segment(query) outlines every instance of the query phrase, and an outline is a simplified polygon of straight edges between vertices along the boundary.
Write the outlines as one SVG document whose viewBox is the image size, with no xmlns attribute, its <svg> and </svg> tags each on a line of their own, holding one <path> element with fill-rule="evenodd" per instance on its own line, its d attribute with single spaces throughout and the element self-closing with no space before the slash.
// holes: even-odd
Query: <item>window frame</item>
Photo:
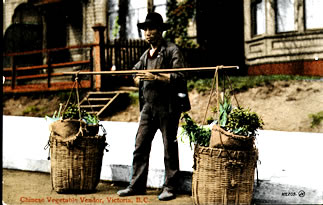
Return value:
<svg viewBox="0 0 323 205">
<path fill-rule="evenodd" d="M 275 32 L 276 34 L 287 33 L 293 33 L 298 32 L 299 29 L 297 23 L 296 25 L 298 16 L 299 15 L 297 11 L 297 2 L 298 4 L 297 0 L 294 0 L 293 8 L 294 18 L 293 24 L 294 26 L 294 30 L 280 31 L 278 31 L 278 25 L 279 27 L 278 20 L 278 0 L 274 0 L 274 5 L 275 19 L 274 18 L 275 25 Z"/>
<path fill-rule="evenodd" d="M 306 0 L 304 0 L 302 1 L 303 5 L 303 10 L 302 8 L 303 16 L 303 23 L 304 31 L 307 32 L 314 31 L 323 30 L 323 24 L 322 27 L 310 28 L 307 27 L 307 22 L 308 20 L 306 14 L 307 16 L 306 5 Z"/>
<path fill-rule="evenodd" d="M 266 0 L 255 0 L 251 0 L 250 7 L 250 11 L 251 29 L 251 37 L 255 37 L 265 35 L 266 33 L 267 28 L 266 22 L 267 24 L 266 7 Z M 265 28 L 263 33 L 257 33 L 258 26 L 257 17 L 257 4 L 262 2 L 263 1 L 264 3 L 264 20 L 264 26 Z"/>
</svg>

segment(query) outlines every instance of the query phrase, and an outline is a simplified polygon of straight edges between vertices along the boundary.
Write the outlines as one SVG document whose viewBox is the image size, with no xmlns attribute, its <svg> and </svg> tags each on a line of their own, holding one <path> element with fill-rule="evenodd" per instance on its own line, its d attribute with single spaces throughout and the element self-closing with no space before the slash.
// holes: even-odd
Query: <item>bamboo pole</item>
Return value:
<svg viewBox="0 0 323 205">
<path fill-rule="evenodd" d="M 82 71 L 74 72 L 63 72 L 63 74 L 70 75 L 74 74 L 81 75 L 133 75 L 135 74 L 148 72 L 153 73 L 168 73 L 181 72 L 200 71 L 205 71 L 227 69 L 239 69 L 239 66 L 224 66 L 220 65 L 222 66 L 211 67 L 207 67 L 187 68 L 182 68 L 164 69 L 160 69 L 140 70 L 132 70 L 112 71 L 101 71 L 85 72 L 87 71 L 81 72 Z"/>
</svg>

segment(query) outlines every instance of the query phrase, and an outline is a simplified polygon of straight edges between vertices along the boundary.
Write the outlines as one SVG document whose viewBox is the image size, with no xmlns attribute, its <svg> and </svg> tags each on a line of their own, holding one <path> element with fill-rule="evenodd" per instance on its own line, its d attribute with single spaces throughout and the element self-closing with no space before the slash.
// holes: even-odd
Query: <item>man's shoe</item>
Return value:
<svg viewBox="0 0 323 205">
<path fill-rule="evenodd" d="M 159 200 L 164 201 L 171 200 L 176 198 L 176 195 L 172 192 L 166 189 L 163 190 L 163 191 L 158 197 Z"/>
<path fill-rule="evenodd" d="M 145 194 L 145 191 L 137 191 L 130 187 L 125 188 L 127 189 L 120 190 L 116 193 L 121 197 L 126 196 L 141 195 Z"/>
</svg>

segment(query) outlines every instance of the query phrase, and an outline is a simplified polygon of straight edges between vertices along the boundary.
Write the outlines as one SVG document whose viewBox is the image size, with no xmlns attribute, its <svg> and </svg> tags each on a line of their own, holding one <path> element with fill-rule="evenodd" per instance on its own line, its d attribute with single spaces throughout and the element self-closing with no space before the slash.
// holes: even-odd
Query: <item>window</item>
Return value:
<svg viewBox="0 0 323 205">
<path fill-rule="evenodd" d="M 128 38 L 136 38 L 134 39 L 140 38 L 144 38 L 144 33 L 143 31 L 138 29 L 137 27 L 137 23 L 144 22 L 147 14 L 147 1 L 141 1 L 129 0 L 129 17 L 127 21 L 127 28 Z"/>
<path fill-rule="evenodd" d="M 147 1 L 129 0 L 129 17 L 127 17 L 127 38 L 139 38 L 144 39 L 144 34 L 143 30 L 139 30 L 137 27 L 137 23 L 142 22 L 144 22 L 147 14 Z M 166 21 L 166 0 L 155 0 L 153 1 L 154 11 L 160 13 L 162 16 L 164 21 Z"/>
<path fill-rule="evenodd" d="M 323 1 L 321 0 L 305 0 L 305 25 L 306 29 L 312 29 L 319 28 L 323 28 Z"/>
<path fill-rule="evenodd" d="M 119 38 L 119 31 L 120 27 L 117 22 L 118 18 L 118 1 L 116 0 L 108 0 L 109 9 L 108 12 L 108 21 L 109 39 Z"/>
<path fill-rule="evenodd" d="M 266 29 L 266 25 L 265 8 L 265 0 L 253 0 L 251 4 L 251 9 L 252 27 L 252 34 L 255 35 L 259 35 L 265 33 Z"/>
<path fill-rule="evenodd" d="M 167 19 L 166 15 L 166 11 L 167 7 L 166 9 L 167 0 L 155 0 L 153 1 L 155 10 L 154 11 L 160 14 L 161 14 L 162 17 L 163 19 L 165 23 Z"/>
<path fill-rule="evenodd" d="M 294 5 L 294 0 L 277 0 L 276 3 L 276 24 L 277 32 L 283 32 L 294 31 L 295 29 L 295 24 Z"/>
</svg>

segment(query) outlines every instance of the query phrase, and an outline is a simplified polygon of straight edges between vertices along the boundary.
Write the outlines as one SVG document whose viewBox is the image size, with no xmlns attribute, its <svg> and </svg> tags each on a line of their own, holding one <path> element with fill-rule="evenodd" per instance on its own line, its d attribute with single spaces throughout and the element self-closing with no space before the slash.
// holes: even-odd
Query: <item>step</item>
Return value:
<svg viewBox="0 0 323 205">
<path fill-rule="evenodd" d="M 88 101 L 108 101 L 112 99 L 113 98 L 87 98 Z"/>
<path fill-rule="evenodd" d="M 92 95 L 100 95 L 113 94 L 128 93 L 130 92 L 124 91 L 98 91 L 92 92 L 92 91 L 87 94 Z"/>
<path fill-rule="evenodd" d="M 89 91 L 87 95 L 80 103 L 80 107 L 87 110 L 92 109 L 90 110 L 93 111 L 88 113 L 95 114 L 98 116 L 122 93 L 127 93 L 129 92 L 121 91 Z M 102 95 L 110 95 L 109 97 Z M 87 104 L 86 101 L 88 101 L 88 105 L 85 104 Z M 96 104 L 96 103 L 100 103 L 101 104 Z M 106 103 L 107 104 L 102 104 L 102 103 Z M 95 103 L 93 102 L 98 101 Z M 95 110 L 93 109 L 98 108 Z M 96 95 L 98 96 L 93 96 Z"/>
<path fill-rule="evenodd" d="M 101 104 L 99 105 L 80 105 L 81 108 L 91 108 L 104 107 L 105 105 L 106 104 Z"/>
</svg>

